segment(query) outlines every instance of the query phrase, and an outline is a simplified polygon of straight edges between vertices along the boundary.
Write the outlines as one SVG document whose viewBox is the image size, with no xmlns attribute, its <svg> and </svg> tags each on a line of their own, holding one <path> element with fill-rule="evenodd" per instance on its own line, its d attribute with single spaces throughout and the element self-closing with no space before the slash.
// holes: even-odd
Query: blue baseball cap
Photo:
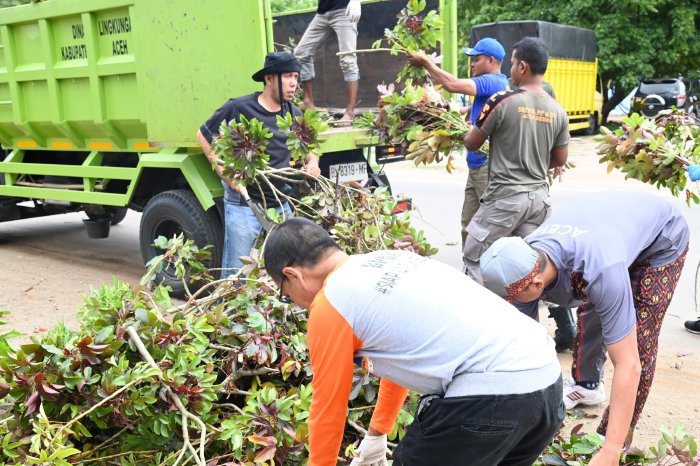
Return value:
<svg viewBox="0 0 700 466">
<path fill-rule="evenodd" d="M 501 62 L 505 57 L 505 51 L 503 47 L 496 39 L 490 38 L 484 38 L 477 42 L 477 44 L 472 48 L 467 48 L 463 49 L 465 54 L 471 56 L 484 55 L 492 57 Z"/>
</svg>

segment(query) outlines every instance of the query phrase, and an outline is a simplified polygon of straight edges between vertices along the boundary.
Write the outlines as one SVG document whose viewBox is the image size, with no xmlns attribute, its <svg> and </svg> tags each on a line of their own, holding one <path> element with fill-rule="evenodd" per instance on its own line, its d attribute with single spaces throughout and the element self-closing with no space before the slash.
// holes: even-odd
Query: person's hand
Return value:
<svg viewBox="0 0 700 466">
<path fill-rule="evenodd" d="M 386 459 L 387 441 L 387 435 L 385 434 L 377 436 L 374 436 L 367 434 L 361 442 L 357 450 L 357 454 L 351 463 L 351 466 L 385 466 L 388 464 Z"/>
<path fill-rule="evenodd" d="M 608 448 L 604 445 L 592 458 L 588 465 L 591 466 L 618 466 L 621 452 L 617 451 L 613 448 Z"/>
<path fill-rule="evenodd" d="M 407 55 L 407 60 L 411 65 L 416 66 L 420 66 L 422 67 L 426 65 L 429 61 L 428 57 L 424 54 L 420 52 L 415 52 L 417 53 Z"/>
<path fill-rule="evenodd" d="M 354 23 L 358 22 L 361 16 L 361 9 L 360 0 L 350 0 L 346 9 L 346 15 L 349 17 L 350 21 Z"/>
<path fill-rule="evenodd" d="M 319 177 L 321 173 L 321 171 L 318 165 L 312 163 L 308 163 L 303 169 L 307 174 L 315 178 Z"/>
<path fill-rule="evenodd" d="M 689 165 L 686 169 L 688 174 L 691 181 L 696 181 L 700 180 L 700 165 L 695 164 L 697 165 Z"/>
</svg>

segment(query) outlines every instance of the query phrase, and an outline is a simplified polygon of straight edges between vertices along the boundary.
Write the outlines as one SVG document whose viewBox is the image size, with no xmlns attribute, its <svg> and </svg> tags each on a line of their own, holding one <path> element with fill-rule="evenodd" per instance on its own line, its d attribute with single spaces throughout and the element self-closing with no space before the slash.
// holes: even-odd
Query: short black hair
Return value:
<svg viewBox="0 0 700 466">
<path fill-rule="evenodd" d="M 291 218 L 278 225 L 270 232 L 265 245 L 263 255 L 266 271 L 276 280 L 282 280 L 282 270 L 294 264 L 306 267 L 312 267 L 318 264 L 330 250 L 340 250 L 336 243 L 326 230 L 309 219 L 301 218 Z"/>
<path fill-rule="evenodd" d="M 543 251 L 539 249 L 535 248 L 532 248 L 538 255 L 540 259 L 540 265 L 537 271 L 538 274 L 544 272 L 545 269 L 549 260 L 547 254 Z"/>
<path fill-rule="evenodd" d="M 527 62 L 534 75 L 544 75 L 548 66 L 548 49 L 544 41 L 541 39 L 533 37 L 525 37 L 514 45 L 514 56 L 520 61 Z"/>
</svg>

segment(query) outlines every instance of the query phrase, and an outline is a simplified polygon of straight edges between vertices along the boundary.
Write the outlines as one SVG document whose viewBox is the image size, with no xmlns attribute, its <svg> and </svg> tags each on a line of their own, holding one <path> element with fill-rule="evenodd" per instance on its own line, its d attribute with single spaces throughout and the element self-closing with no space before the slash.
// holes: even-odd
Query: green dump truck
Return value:
<svg viewBox="0 0 700 466">
<path fill-rule="evenodd" d="M 265 53 L 300 36 L 314 12 L 273 17 L 267 0 L 51 0 L 0 10 L 0 142 L 6 154 L 0 158 L 0 222 L 83 210 L 90 237 L 106 237 L 110 224 L 117 224 L 129 209 L 141 212 L 140 245 L 145 262 L 160 252 L 152 246 L 154 238 L 183 232 L 200 245 L 213 244 L 213 265 L 219 263 L 222 244 L 222 185 L 196 143 L 196 130 L 226 99 L 259 90 L 251 75 L 261 67 Z M 326 133 L 321 168 L 326 176 L 345 164 L 357 164 L 362 177 L 369 177 L 376 185 L 388 182 L 367 160 L 376 140 L 366 131 L 347 129 Z M 394 79 L 401 59 L 368 53 L 359 58 L 363 75 L 360 106 L 374 107 L 377 98 L 376 84 Z M 384 28 L 392 26 L 405 1 L 364 2 L 360 29 L 360 49 L 382 36 Z M 333 106 L 334 89 L 339 89 L 338 102 L 344 100 L 344 90 L 333 79 L 339 64 L 334 54 L 335 38 L 319 54 L 317 63 L 318 105 Z M 456 0 L 429 0 L 428 7 L 440 10 L 446 23 L 443 51 L 447 69 L 454 71 L 456 60 Z M 166 272 L 164 278 L 176 283 Z"/>
</svg>

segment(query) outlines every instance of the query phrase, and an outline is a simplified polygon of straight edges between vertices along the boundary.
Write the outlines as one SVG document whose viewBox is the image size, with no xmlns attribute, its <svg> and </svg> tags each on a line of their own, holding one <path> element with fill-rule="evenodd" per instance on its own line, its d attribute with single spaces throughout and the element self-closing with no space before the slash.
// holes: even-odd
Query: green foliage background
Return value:
<svg viewBox="0 0 700 466">
<path fill-rule="evenodd" d="M 696 39 L 700 29 L 700 10 L 697 6 L 697 0 L 573 0 L 569 2 L 553 2 L 549 0 L 457 0 L 459 45 L 468 44 L 470 27 L 481 23 L 506 20 L 542 20 L 592 29 L 598 35 L 599 67 L 603 83 L 614 92 L 609 100 L 605 92 L 604 116 L 632 90 L 641 79 L 652 77 L 677 76 L 691 76 L 700 74 L 700 41 Z M 317 0 L 271 0 L 272 11 L 276 13 L 312 8 L 317 5 Z M 36 0 L 0 0 L 0 7 L 29 3 Z M 460 59 L 460 76 L 467 76 L 467 59 L 462 55 Z"/>
<path fill-rule="evenodd" d="M 286 12 L 294 11 L 302 9 L 315 8 L 317 5 L 317 0 L 271 0 L 271 6 L 273 13 Z"/>
<path fill-rule="evenodd" d="M 460 44 L 468 44 L 470 26 L 488 22 L 510 20 L 543 20 L 592 29 L 597 33 L 599 68 L 603 83 L 613 91 L 613 96 L 604 106 L 604 116 L 632 90 L 642 78 L 700 74 L 700 42 L 696 39 L 700 28 L 700 11 L 696 0 L 573 0 L 569 2 L 553 2 L 549 0 L 458 0 L 458 31 Z M 466 59 L 461 57 L 460 75 L 466 76 Z"/>
</svg>

